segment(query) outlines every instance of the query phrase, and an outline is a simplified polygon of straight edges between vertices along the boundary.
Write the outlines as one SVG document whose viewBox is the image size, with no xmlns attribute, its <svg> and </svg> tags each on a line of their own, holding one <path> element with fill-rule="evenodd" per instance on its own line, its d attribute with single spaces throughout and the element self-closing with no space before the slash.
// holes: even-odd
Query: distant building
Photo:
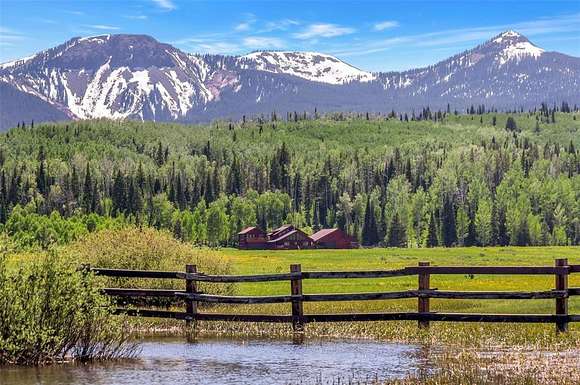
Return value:
<svg viewBox="0 0 580 385">
<path fill-rule="evenodd" d="M 318 248 L 339 249 L 347 249 L 354 248 L 358 247 L 358 244 L 354 238 L 348 235 L 341 230 L 337 228 L 330 229 L 323 229 L 310 236 L 315 243 Z"/>
<path fill-rule="evenodd" d="M 238 249 L 307 249 L 312 248 L 347 249 L 359 247 L 357 242 L 338 228 L 321 230 L 311 236 L 292 225 L 284 225 L 268 233 L 257 227 L 247 227 L 238 233 Z"/>
<path fill-rule="evenodd" d="M 286 224 L 278 228 L 273 230 L 269 233 L 268 234 L 268 239 L 275 239 L 280 237 L 296 229 L 293 225 Z"/>
<path fill-rule="evenodd" d="M 247 227 L 238 233 L 238 247 L 241 249 L 263 249 L 267 248 L 267 242 L 268 240 L 266 232 L 257 227 Z"/>
<path fill-rule="evenodd" d="M 268 234 L 269 239 L 267 243 L 269 249 L 306 249 L 314 247 L 314 242 L 307 234 L 291 225 L 286 225 Z"/>
</svg>

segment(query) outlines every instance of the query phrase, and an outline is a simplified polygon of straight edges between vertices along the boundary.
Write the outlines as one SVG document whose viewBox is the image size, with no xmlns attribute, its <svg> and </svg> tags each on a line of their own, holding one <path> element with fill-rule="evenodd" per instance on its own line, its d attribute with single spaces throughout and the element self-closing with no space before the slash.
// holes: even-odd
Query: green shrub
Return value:
<svg viewBox="0 0 580 385">
<path fill-rule="evenodd" d="M 78 270 L 75 265 L 66 262 L 52 254 L 47 255 L 40 261 L 35 261 L 8 268 L 6 253 L 0 253 L 0 364 L 42 364 L 66 360 L 86 361 L 96 359 L 110 359 L 134 355 L 136 346 L 128 341 L 129 335 L 123 319 L 112 315 L 109 300 L 100 294 L 92 275 Z"/>
<path fill-rule="evenodd" d="M 231 270 L 230 265 L 226 258 L 213 250 L 196 248 L 191 245 L 175 239 L 169 232 L 146 228 L 127 227 L 120 229 L 103 230 L 91 234 L 63 249 L 68 258 L 78 264 L 89 264 L 94 267 L 144 270 L 185 271 L 185 264 L 197 265 L 198 271 L 207 274 L 229 274 Z M 132 287 L 174 289 L 181 290 L 185 288 L 185 280 L 173 280 L 122 278 L 102 278 L 102 285 L 109 287 Z M 197 288 L 203 292 L 226 295 L 232 293 L 234 287 L 230 284 L 200 284 Z M 167 306 L 174 302 L 162 299 L 150 299 L 146 301 L 132 302 Z"/>
</svg>

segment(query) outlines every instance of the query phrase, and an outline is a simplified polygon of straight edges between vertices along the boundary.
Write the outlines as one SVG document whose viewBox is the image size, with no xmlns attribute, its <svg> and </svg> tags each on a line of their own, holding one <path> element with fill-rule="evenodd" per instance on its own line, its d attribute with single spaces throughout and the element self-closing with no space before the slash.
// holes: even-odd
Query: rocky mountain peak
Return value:
<svg viewBox="0 0 580 385">
<path fill-rule="evenodd" d="M 545 52 L 542 48 L 538 47 L 529 41 L 527 37 L 513 30 L 507 30 L 496 36 L 477 48 L 476 51 L 481 54 L 493 58 L 498 65 L 503 65 L 509 62 L 519 62 L 524 59 L 528 58 L 537 59 Z"/>
</svg>

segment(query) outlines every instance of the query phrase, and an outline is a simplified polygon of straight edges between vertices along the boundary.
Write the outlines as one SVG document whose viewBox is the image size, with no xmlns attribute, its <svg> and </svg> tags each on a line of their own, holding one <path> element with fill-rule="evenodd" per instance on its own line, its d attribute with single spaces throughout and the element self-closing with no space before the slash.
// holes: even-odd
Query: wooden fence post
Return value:
<svg viewBox="0 0 580 385">
<path fill-rule="evenodd" d="M 559 291 L 568 291 L 568 272 L 561 274 L 556 274 L 555 279 L 555 289 Z M 556 315 L 568 315 L 568 300 L 567 296 L 563 298 L 556 298 Z M 556 328 L 557 332 L 568 332 L 568 320 L 566 319 L 562 321 L 558 320 L 556 322 Z M 569 265 L 567 259 L 555 259 L 555 267 L 564 267 Z"/>
<path fill-rule="evenodd" d="M 292 299 L 292 324 L 294 332 L 299 332 L 303 331 L 304 327 L 303 322 L 303 312 L 302 291 L 302 287 L 301 264 L 291 264 L 290 267 L 290 272 L 300 274 L 300 277 L 291 279 L 291 296 L 301 296 L 297 299 Z"/>
<path fill-rule="evenodd" d="M 197 312 L 197 301 L 190 299 L 186 299 L 186 312 L 188 316 L 192 317 L 191 320 L 186 320 L 187 332 L 187 336 L 189 340 L 193 339 L 195 332 L 196 325 L 196 321 L 195 316 Z M 197 292 L 197 282 L 194 280 L 186 278 L 186 293 L 193 294 Z M 196 265 L 191 265 L 187 264 L 186 267 L 186 273 L 191 274 L 196 273 L 197 271 Z M 193 327 L 191 326 L 193 321 Z"/>
<path fill-rule="evenodd" d="M 418 287 L 419 291 L 425 290 L 429 290 L 430 286 L 430 274 L 420 272 L 418 275 Z M 423 296 L 419 292 L 418 301 L 418 313 L 426 313 L 430 311 L 430 302 L 428 297 Z M 429 320 L 419 320 L 417 325 L 421 328 L 429 328 Z M 419 262 L 418 266 L 422 267 L 431 265 L 429 262 Z"/>
</svg>

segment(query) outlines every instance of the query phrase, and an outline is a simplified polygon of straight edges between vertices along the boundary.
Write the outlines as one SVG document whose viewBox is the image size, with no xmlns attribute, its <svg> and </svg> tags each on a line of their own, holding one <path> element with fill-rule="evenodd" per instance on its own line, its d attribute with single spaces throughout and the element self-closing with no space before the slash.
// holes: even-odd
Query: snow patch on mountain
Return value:
<svg viewBox="0 0 580 385">
<path fill-rule="evenodd" d="M 512 30 L 509 30 L 502 33 L 492 40 L 495 43 L 501 43 L 509 39 L 516 39 L 523 38 L 523 35 L 522 35 L 517 32 Z"/>
<path fill-rule="evenodd" d="M 376 79 L 372 73 L 363 71 L 344 62 L 332 56 L 314 52 L 269 51 L 257 51 L 239 58 L 242 68 L 251 68 L 263 71 L 286 74 L 313 81 L 331 84 L 344 84 L 353 81 L 368 82 Z M 247 64 L 252 62 L 252 66 Z"/>
<path fill-rule="evenodd" d="M 502 50 L 500 55 L 498 59 L 499 64 L 502 65 L 508 62 L 513 60 L 518 61 L 524 58 L 529 57 L 533 57 L 535 60 L 543 54 L 544 50 L 540 48 L 535 46 L 529 42 L 517 42 L 517 43 L 508 45 L 507 47 Z"/>
<path fill-rule="evenodd" d="M 104 43 L 110 39 L 110 34 L 105 34 L 107 35 L 101 35 L 84 37 L 80 38 L 77 39 L 77 42 L 95 42 L 100 44 Z"/>
<path fill-rule="evenodd" d="M 531 43 L 529 40 L 522 35 L 512 30 L 504 32 L 491 40 L 489 44 L 494 45 L 500 48 L 500 52 L 497 54 L 496 61 L 501 66 L 511 61 L 520 61 L 530 57 L 537 60 L 545 51 Z"/>
</svg>

